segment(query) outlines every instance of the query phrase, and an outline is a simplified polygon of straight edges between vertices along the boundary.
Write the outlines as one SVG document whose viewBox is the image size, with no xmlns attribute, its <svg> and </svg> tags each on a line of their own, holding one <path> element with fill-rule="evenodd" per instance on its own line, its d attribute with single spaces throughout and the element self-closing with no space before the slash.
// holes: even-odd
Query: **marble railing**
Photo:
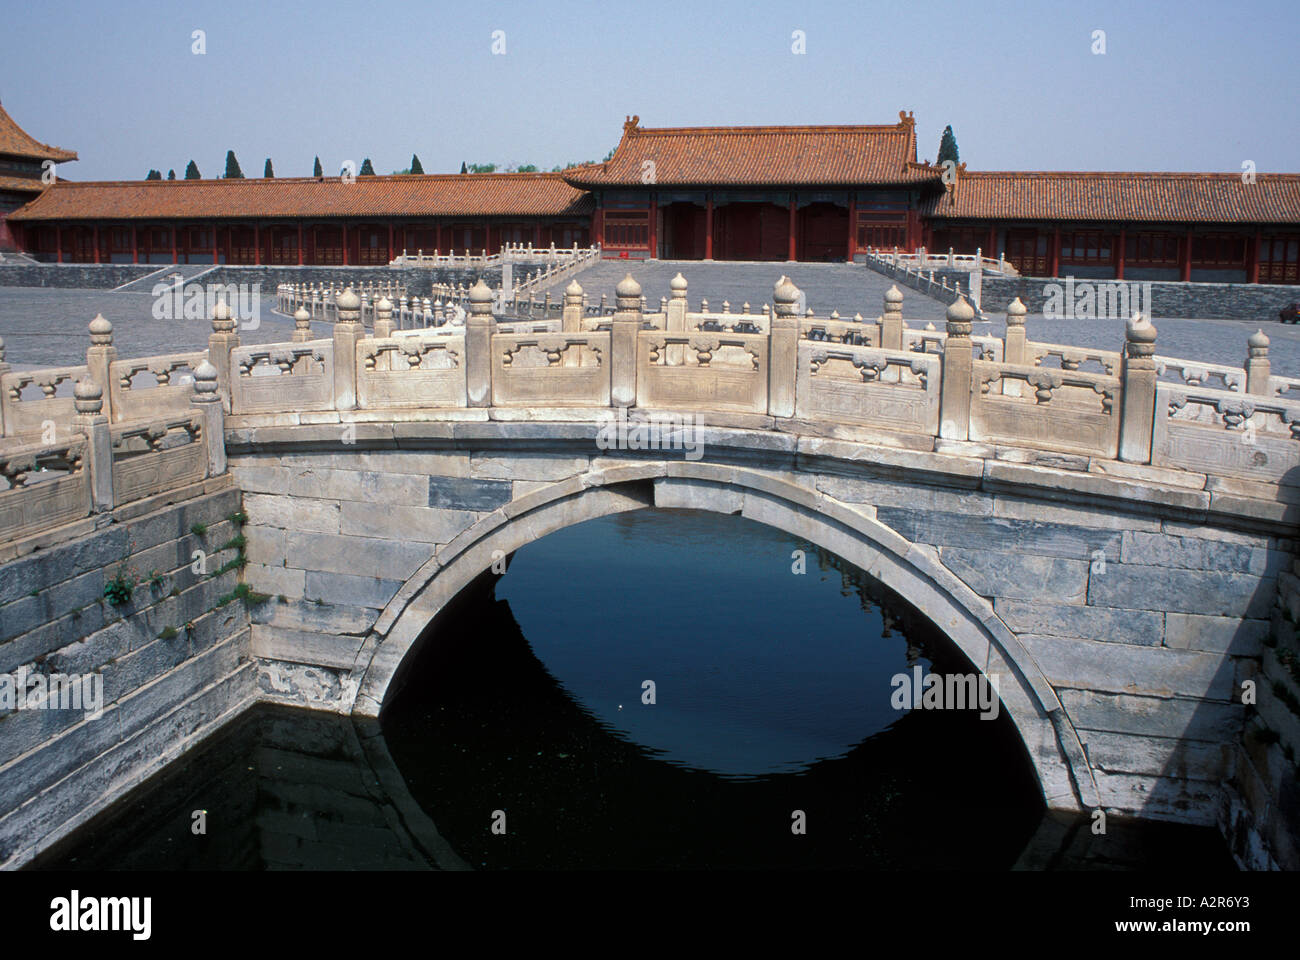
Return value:
<svg viewBox="0 0 1300 960">
<path fill-rule="evenodd" d="M 1060 465 L 1194 486 L 1209 476 L 1231 479 L 1245 496 L 1300 503 L 1300 380 L 1272 375 L 1263 331 L 1250 336 L 1242 368 L 1157 356 L 1155 326 L 1139 315 L 1129 322 L 1121 349 L 1110 351 L 1029 341 L 1021 301 L 1009 305 L 1004 337 L 972 336 L 973 311 L 963 298 L 949 307 L 944 331 L 905 322 L 902 293 L 893 287 L 876 319 L 798 316 L 799 291 L 783 276 L 761 313 L 689 311 L 686 280 L 679 275 L 659 312 L 646 314 L 640 288 L 630 276 L 621 281 L 613 314 L 591 317 L 576 279 L 567 286 L 556 319 L 502 322 L 493 315 L 493 291 L 480 281 L 470 292 L 464 323 L 402 331 L 386 296 L 375 302 L 373 331 L 361 324 L 361 298 L 349 289 L 335 297 L 339 317 L 329 338 L 314 337 L 303 310 L 291 343 L 240 346 L 229 306 L 217 303 L 207 352 L 117 360 L 110 324 L 95 318 L 85 366 L 10 372 L 0 349 L 0 471 L 0 542 L 29 534 L 41 514 L 57 523 L 224 472 L 224 416 L 246 425 L 336 421 L 384 418 L 464 418 L 472 408 L 501 408 L 502 418 L 571 419 L 590 409 L 626 407 L 691 414 L 704 422 L 855 440 L 881 445 Z"/>
</svg>

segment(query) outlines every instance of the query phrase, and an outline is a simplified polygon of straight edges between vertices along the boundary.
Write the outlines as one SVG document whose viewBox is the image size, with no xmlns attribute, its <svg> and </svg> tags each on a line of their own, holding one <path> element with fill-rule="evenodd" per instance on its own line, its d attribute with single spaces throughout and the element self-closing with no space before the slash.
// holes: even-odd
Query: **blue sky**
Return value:
<svg viewBox="0 0 1300 960">
<path fill-rule="evenodd" d="M 1300 171 L 1300 5 L 1293 0 L 1226 5 L 1203 2 L 816 4 L 752 0 L 748 2 L 565 3 L 271 2 L 262 3 L 122 0 L 112 3 L 8 4 L 0 44 L 0 102 L 37 139 L 78 151 L 81 159 L 60 169 L 69 179 L 139 179 L 152 167 L 181 174 L 192 157 L 206 177 L 221 174 L 227 149 L 234 149 L 245 174 L 258 177 L 269 155 L 279 176 L 307 176 L 318 153 L 328 173 L 369 156 L 380 174 L 405 167 L 417 152 L 427 172 L 457 172 L 462 161 L 553 165 L 603 157 L 618 140 L 625 114 L 638 114 L 644 126 L 895 122 L 900 108 L 915 111 L 921 158 L 934 158 L 944 124 L 953 124 L 963 159 L 976 169 L 1240 171 L 1246 159 L 1263 171 Z M 206 55 L 193 54 L 193 30 L 205 31 Z M 1105 54 L 1092 53 L 1094 30 L 1105 30 Z M 505 54 L 493 54 L 493 31 L 504 31 Z M 806 54 L 792 53 L 795 30 L 803 30 Z"/>
</svg>

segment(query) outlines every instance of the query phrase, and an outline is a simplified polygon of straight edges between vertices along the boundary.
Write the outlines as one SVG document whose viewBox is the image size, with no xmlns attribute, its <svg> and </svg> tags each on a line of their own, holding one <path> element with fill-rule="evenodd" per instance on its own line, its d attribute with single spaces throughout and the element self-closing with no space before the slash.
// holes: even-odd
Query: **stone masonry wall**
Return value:
<svg viewBox="0 0 1300 960">
<path fill-rule="evenodd" d="M 1255 325 L 1278 322 L 1278 311 L 1286 305 L 1300 300 L 1300 286 L 1237 283 L 1192 283 L 1151 281 L 1152 312 L 1156 321 L 1162 317 L 1242 320 Z M 1043 290 L 1047 284 L 1064 284 L 1064 278 L 1002 277 L 986 273 L 982 280 L 982 310 L 986 313 L 1002 313 L 1014 298 L 1019 297 L 1031 314 L 1042 312 L 1046 296 Z M 1123 281 L 1096 281 L 1100 283 L 1137 283 L 1137 278 Z"/>
<path fill-rule="evenodd" d="M 142 514 L 119 509 L 112 523 L 77 538 L 50 545 L 0 564 L 0 674 L 102 675 L 103 712 L 98 718 L 77 709 L 6 709 L 0 717 L 0 867 L 15 867 L 94 815 L 251 702 L 256 668 L 249 660 L 248 614 L 240 600 L 221 603 L 238 585 L 239 567 L 217 573 L 241 552 L 236 542 L 241 494 L 225 479 L 209 483 L 217 490 Z M 126 603 L 115 607 L 105 596 L 105 585 L 120 575 L 128 582 L 139 579 Z M 206 564 L 196 572 L 195 550 L 206 552 Z"/>
<path fill-rule="evenodd" d="M 1300 617 L 1300 561 L 1294 561 L 1290 568 L 1279 573 L 1278 603 L 1272 612 L 1271 631 L 1264 641 L 1262 668 L 1256 684 L 1257 703 L 1236 753 L 1234 775 L 1219 813 L 1219 824 L 1239 864 L 1246 869 L 1300 870 L 1300 635 L 1297 628 Z"/>
<path fill-rule="evenodd" d="M 85 289 L 112 289 L 131 281 L 139 279 L 160 269 L 160 265 L 130 264 L 0 264 L 0 286 L 76 288 Z"/>
</svg>

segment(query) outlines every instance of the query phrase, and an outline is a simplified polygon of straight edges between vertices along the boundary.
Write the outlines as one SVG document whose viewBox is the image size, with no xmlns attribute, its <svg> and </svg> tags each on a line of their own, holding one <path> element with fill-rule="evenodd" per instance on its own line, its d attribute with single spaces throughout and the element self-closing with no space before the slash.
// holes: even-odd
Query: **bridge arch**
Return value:
<svg viewBox="0 0 1300 960">
<path fill-rule="evenodd" d="M 612 514 L 655 507 L 677 507 L 738 514 L 816 544 L 864 570 L 903 597 L 951 639 L 976 669 L 992 678 L 1032 761 L 1048 808 L 1071 811 L 1099 807 L 1098 792 L 1079 737 L 1043 671 L 987 601 L 943 565 L 933 547 L 913 543 L 874 518 L 872 507 L 859 509 L 829 501 L 805 487 L 760 470 L 698 462 L 651 460 L 599 468 L 527 493 L 480 520 L 440 550 L 408 579 L 381 613 L 358 654 L 353 674 L 358 680 L 352 711 L 357 716 L 378 717 L 388 697 L 401 687 L 404 669 L 422 634 L 444 606 L 497 559 L 565 527 Z"/>
</svg>

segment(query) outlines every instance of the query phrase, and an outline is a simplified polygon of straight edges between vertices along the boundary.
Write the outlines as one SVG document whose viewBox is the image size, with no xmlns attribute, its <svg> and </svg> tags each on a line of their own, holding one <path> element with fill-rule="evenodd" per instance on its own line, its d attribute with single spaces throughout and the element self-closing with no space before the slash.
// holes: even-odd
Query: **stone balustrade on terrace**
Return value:
<svg viewBox="0 0 1300 960">
<path fill-rule="evenodd" d="M 362 323 L 363 299 L 349 288 L 329 298 L 336 318 L 331 338 L 314 338 L 310 311 L 299 302 L 292 342 L 241 346 L 229 306 L 217 303 L 207 351 L 119 360 L 108 321 L 96 317 L 84 366 L 12 371 L 0 353 L 0 544 L 10 545 L 132 502 L 185 491 L 225 472 L 224 430 L 230 427 L 367 421 L 476 420 L 597 421 L 617 407 L 689 415 L 699 423 L 840 439 L 881 447 L 1003 459 L 1195 489 L 1222 489 L 1258 502 L 1257 519 L 1289 519 L 1300 489 L 1300 380 L 1271 375 L 1265 334 L 1251 335 L 1242 368 L 1157 356 L 1155 326 L 1138 315 L 1128 324 L 1125 342 L 1108 351 L 1030 341 L 1020 301 L 1010 304 L 1004 338 L 972 336 L 970 304 L 960 298 L 948 309 L 946 330 L 920 329 L 903 321 L 903 294 L 891 287 L 879 318 L 797 316 L 798 290 L 783 276 L 760 312 L 688 310 L 686 280 L 679 274 L 657 312 L 647 312 L 640 288 L 629 275 L 619 284 L 613 313 L 592 310 L 576 280 L 568 284 L 556 319 L 504 322 L 493 316 L 493 291 L 481 281 L 469 291 L 466 319 L 404 331 L 384 288 L 368 311 L 374 327 Z"/>
</svg>

